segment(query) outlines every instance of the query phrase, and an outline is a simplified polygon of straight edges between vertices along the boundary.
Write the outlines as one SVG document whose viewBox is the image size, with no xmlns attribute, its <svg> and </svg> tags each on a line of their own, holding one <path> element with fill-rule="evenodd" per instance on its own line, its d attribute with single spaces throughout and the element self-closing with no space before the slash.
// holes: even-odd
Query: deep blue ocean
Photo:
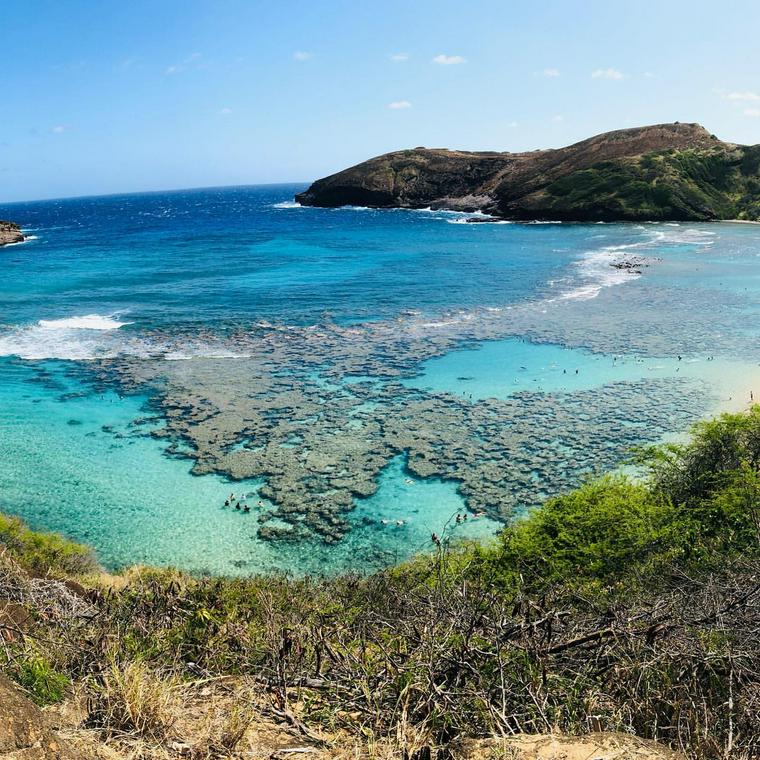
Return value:
<svg viewBox="0 0 760 760">
<path fill-rule="evenodd" d="M 558 400 L 623 383 L 693 379 L 707 388 L 699 413 L 745 404 L 757 376 L 760 278 L 760 226 L 732 224 L 468 224 L 468 215 L 437 211 L 300 208 L 291 200 L 301 185 L 196 190 L 9 204 L 0 207 L 0 217 L 20 222 L 29 240 L 0 250 L 0 511 L 21 515 L 34 527 L 57 530 L 92 545 L 109 568 L 139 562 L 179 565 L 190 570 L 231 573 L 278 569 L 315 573 L 372 566 L 366 547 L 383 545 L 376 562 L 400 559 L 428 546 L 430 533 L 450 530 L 452 515 L 470 509 L 457 481 L 409 474 L 402 453 L 386 462 L 372 495 L 355 498 L 349 534 L 335 543 L 270 542 L 257 535 L 256 522 L 219 506 L 229 491 L 243 488 L 252 495 L 267 482 L 268 472 L 232 486 L 224 474 L 191 475 L 189 460 L 133 422 L 149 415 L 149 432 L 164 424 L 151 401 L 152 387 L 125 389 L 103 380 L 104 361 L 126 357 L 225 357 L 227 336 L 255 329 L 311 329 L 316 325 L 358 326 L 395 324 L 422 337 L 441 325 L 461 343 L 422 357 L 413 377 L 403 377 L 403 387 L 470 400 L 508 399 L 527 391 Z M 497 520 L 478 515 L 456 530 L 460 536 L 487 537 L 500 527 Z M 675 414 L 655 436 L 682 434 L 682 418 Z"/>
</svg>

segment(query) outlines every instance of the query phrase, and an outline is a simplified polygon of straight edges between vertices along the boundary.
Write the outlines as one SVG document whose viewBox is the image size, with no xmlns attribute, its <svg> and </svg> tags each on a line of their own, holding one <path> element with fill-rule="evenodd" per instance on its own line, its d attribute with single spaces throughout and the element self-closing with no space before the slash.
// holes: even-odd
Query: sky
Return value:
<svg viewBox="0 0 760 760">
<path fill-rule="evenodd" d="M 659 122 L 699 122 L 726 141 L 760 144 L 760 63 L 755 32 L 760 26 L 760 2 L 737 0 L 718 5 L 712 0 L 533 0 L 466 0 L 357 0 L 0 0 L 3 41 L 0 51 L 0 202 L 178 188 L 284 182 L 307 182 L 386 151 L 417 146 L 518 151 L 561 146 L 607 130 Z"/>
</svg>

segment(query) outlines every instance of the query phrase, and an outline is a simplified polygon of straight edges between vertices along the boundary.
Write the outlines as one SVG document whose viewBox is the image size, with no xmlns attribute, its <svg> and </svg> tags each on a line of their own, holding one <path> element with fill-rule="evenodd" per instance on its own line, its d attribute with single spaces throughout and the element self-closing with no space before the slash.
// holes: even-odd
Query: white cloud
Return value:
<svg viewBox="0 0 760 760">
<path fill-rule="evenodd" d="M 543 76 L 550 78 L 559 77 L 561 73 L 558 68 L 547 68 L 543 70 Z"/>
<path fill-rule="evenodd" d="M 388 104 L 388 108 L 396 110 L 403 109 L 407 109 L 412 107 L 412 103 L 407 100 L 401 100 L 399 101 L 395 101 Z"/>
<path fill-rule="evenodd" d="M 620 80 L 624 78 L 624 75 L 619 70 L 612 68 L 605 69 L 598 69 L 592 72 L 591 77 L 595 79 Z"/>
<path fill-rule="evenodd" d="M 222 115 L 229 115 L 233 112 L 231 108 L 227 107 L 224 107 L 218 112 Z"/>
<path fill-rule="evenodd" d="M 513 121 L 506 123 L 505 127 L 506 126 L 508 128 L 515 128 L 518 126 L 518 122 L 514 121 Z"/>
<path fill-rule="evenodd" d="M 754 108 L 746 108 L 743 112 L 745 116 L 756 118 L 760 117 L 760 108 L 752 107 Z"/>
<path fill-rule="evenodd" d="M 165 73 L 168 75 L 174 74 L 184 69 L 185 68 L 179 65 L 171 65 L 166 68 Z"/>
<path fill-rule="evenodd" d="M 433 62 L 440 65 L 453 65 L 462 64 L 466 62 L 465 58 L 459 55 L 449 55 L 442 54 L 435 56 L 432 60 Z"/>
<path fill-rule="evenodd" d="M 725 97 L 729 100 L 744 102 L 755 102 L 760 101 L 760 95 L 750 91 L 736 91 L 728 93 Z"/>
<path fill-rule="evenodd" d="M 308 60 L 312 58 L 312 53 L 305 51 L 299 51 L 294 51 L 293 56 L 294 60 L 303 62 Z"/>
<path fill-rule="evenodd" d="M 61 134 L 67 130 L 69 126 L 63 125 L 57 125 L 53 127 L 51 131 L 56 134 Z"/>
<path fill-rule="evenodd" d="M 656 78 L 656 76 L 653 72 L 649 71 L 645 71 L 643 75 L 646 78 Z"/>
<path fill-rule="evenodd" d="M 563 122 L 564 120 L 564 116 L 562 115 L 556 115 L 552 117 L 552 121 L 557 122 Z"/>
<path fill-rule="evenodd" d="M 410 56 L 406 53 L 396 53 L 389 56 L 389 59 L 394 62 L 403 62 L 408 60 Z"/>
</svg>

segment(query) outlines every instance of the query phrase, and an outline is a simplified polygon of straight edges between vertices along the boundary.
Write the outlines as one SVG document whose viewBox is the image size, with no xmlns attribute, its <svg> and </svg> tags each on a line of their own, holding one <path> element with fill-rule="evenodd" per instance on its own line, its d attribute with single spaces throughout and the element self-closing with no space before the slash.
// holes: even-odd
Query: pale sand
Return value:
<svg viewBox="0 0 760 760">
<path fill-rule="evenodd" d="M 760 365 L 744 362 L 733 362 L 717 360 L 709 363 L 709 370 L 703 376 L 716 390 L 718 398 L 714 408 L 710 414 L 718 414 L 724 412 L 736 412 L 745 410 L 755 403 L 760 403 Z"/>
</svg>

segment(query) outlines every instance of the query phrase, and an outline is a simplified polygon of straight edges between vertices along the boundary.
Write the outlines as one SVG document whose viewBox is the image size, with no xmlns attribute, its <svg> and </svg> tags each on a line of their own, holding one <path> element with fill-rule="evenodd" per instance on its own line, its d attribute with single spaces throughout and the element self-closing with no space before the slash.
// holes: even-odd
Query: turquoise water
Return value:
<svg viewBox="0 0 760 760">
<path fill-rule="evenodd" d="M 358 501 L 351 517 L 356 529 L 337 548 L 316 544 L 279 548 L 256 538 L 257 516 L 270 505 L 256 493 L 262 482 L 254 480 L 230 483 L 227 479 L 212 475 L 193 477 L 187 459 L 165 457 L 163 445 L 148 434 L 161 423 L 145 406 L 146 398 L 91 391 L 56 361 L 32 368 L 5 360 L 0 363 L 4 381 L 0 425 L 0 512 L 22 514 L 32 527 L 59 531 L 98 548 L 99 559 L 111 568 L 131 564 L 176 565 L 192 571 L 232 574 L 294 569 L 315 574 L 330 568 L 367 569 L 396 561 L 428 546 L 431 532 L 448 537 L 472 538 L 492 535 L 498 525 L 484 517 L 458 526 L 452 518 L 466 508 L 453 483 L 413 478 L 405 471 L 402 457 L 393 460 L 381 478 L 376 494 Z M 253 508 L 248 515 L 222 505 L 232 491 Z"/>
<path fill-rule="evenodd" d="M 134 563 L 173 564 L 195 572 L 243 574 L 274 569 L 313 573 L 378 567 L 431 547 L 430 533 L 453 537 L 492 537 L 504 518 L 577 481 L 590 466 L 583 457 L 613 465 L 625 453 L 613 442 L 630 429 L 632 445 L 680 433 L 689 421 L 722 408 L 739 408 L 760 391 L 760 228 L 750 225 L 646 225 L 466 224 L 466 215 L 452 213 L 299 208 L 290 202 L 296 186 L 219 189 L 18 204 L 0 208 L 0 217 L 18 220 L 31 236 L 29 242 L 0 250 L 4 275 L 0 291 L 0 510 L 91 544 L 109 569 Z M 222 505 L 230 492 L 247 493 L 248 515 Z M 262 527 L 295 529 L 280 541 L 259 533 Z"/>
<path fill-rule="evenodd" d="M 511 338 L 497 341 L 488 341 L 471 348 L 463 348 L 425 362 L 415 377 L 404 380 L 404 384 L 410 387 L 447 392 L 473 399 L 506 398 L 522 391 L 535 391 L 547 393 L 561 393 L 594 389 L 613 383 L 661 378 L 709 378 L 718 380 L 717 375 L 725 375 L 731 382 L 739 372 L 747 369 L 746 365 L 722 361 L 715 363 L 705 357 L 665 357 L 594 353 L 587 350 L 551 344 L 535 344 L 525 340 Z M 749 390 L 752 385 L 748 380 L 745 396 L 749 400 Z"/>
</svg>

